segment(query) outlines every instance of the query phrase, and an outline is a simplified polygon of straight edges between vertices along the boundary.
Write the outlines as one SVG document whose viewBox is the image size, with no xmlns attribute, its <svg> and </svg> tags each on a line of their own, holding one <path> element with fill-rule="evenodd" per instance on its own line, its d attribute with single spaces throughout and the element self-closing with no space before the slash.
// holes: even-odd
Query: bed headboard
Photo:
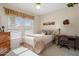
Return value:
<svg viewBox="0 0 79 59">
<path fill-rule="evenodd" d="M 52 35 L 54 31 L 55 30 L 42 30 L 42 34 L 43 33 L 46 35 Z"/>
</svg>

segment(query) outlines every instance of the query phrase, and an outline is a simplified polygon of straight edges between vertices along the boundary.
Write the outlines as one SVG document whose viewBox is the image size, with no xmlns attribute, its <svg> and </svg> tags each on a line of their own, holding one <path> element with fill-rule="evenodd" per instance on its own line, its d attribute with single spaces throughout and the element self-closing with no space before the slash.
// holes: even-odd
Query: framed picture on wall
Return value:
<svg viewBox="0 0 79 59">
<path fill-rule="evenodd" d="M 55 25 L 55 24 L 54 20 L 53 22 L 46 22 L 42 24 L 44 25 Z"/>
<path fill-rule="evenodd" d="M 63 22 L 64 25 L 66 25 L 70 24 L 69 19 L 65 19 Z"/>
</svg>

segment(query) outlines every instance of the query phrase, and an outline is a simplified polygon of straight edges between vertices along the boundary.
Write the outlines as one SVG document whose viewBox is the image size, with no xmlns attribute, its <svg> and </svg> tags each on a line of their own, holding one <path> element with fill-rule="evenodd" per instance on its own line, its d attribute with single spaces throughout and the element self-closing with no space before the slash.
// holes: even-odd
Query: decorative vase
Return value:
<svg viewBox="0 0 79 59">
<path fill-rule="evenodd" d="M 1 28 L 0 27 L 0 32 L 2 32 Z"/>
<path fill-rule="evenodd" d="M 2 32 L 4 32 L 5 27 L 3 25 L 2 28 Z"/>
</svg>

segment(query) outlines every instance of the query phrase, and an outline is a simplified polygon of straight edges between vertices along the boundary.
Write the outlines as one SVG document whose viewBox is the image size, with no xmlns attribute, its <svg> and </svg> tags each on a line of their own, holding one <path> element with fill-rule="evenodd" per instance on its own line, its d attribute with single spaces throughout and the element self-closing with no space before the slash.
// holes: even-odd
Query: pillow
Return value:
<svg viewBox="0 0 79 59">
<path fill-rule="evenodd" d="M 53 30 L 42 30 L 42 32 L 46 35 L 52 35 L 53 34 Z"/>
<path fill-rule="evenodd" d="M 47 31 L 47 35 L 52 35 L 53 31 L 51 30 L 47 30 L 46 33 Z"/>
</svg>

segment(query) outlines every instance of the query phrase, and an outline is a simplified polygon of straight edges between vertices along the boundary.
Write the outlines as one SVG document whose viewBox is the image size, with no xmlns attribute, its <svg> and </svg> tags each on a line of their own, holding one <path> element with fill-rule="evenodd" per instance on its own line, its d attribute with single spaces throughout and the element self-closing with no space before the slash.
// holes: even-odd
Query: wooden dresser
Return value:
<svg viewBox="0 0 79 59">
<path fill-rule="evenodd" d="M 10 32 L 0 32 L 0 55 L 2 56 L 9 52 L 10 50 Z"/>
</svg>

